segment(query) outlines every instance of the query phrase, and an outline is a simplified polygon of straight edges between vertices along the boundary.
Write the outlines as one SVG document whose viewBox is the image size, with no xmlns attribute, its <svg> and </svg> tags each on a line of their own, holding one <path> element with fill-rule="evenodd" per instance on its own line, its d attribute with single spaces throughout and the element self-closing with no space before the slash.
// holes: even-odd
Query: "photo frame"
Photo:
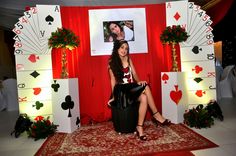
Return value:
<svg viewBox="0 0 236 156">
<path fill-rule="evenodd" d="M 109 29 L 108 25 L 113 22 L 114 25 L 119 24 L 123 29 L 126 35 L 127 36 L 122 39 L 126 39 L 129 43 L 130 49 L 130 53 L 147 53 L 147 38 L 146 23 L 146 19 L 145 8 L 125 8 L 121 9 L 97 9 L 89 10 L 89 18 L 90 40 L 90 44 L 91 54 L 92 56 L 105 55 L 110 55 L 112 51 L 113 46 L 113 42 L 116 38 L 111 39 L 112 37 L 111 32 Z M 109 39 L 110 36 L 110 41 Z"/>
</svg>

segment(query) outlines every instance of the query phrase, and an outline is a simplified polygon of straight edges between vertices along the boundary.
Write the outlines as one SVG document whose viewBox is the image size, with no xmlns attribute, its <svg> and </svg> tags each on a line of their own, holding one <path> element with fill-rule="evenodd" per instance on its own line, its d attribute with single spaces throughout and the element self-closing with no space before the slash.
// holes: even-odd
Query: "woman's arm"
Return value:
<svg viewBox="0 0 236 156">
<path fill-rule="evenodd" d="M 109 101 L 108 102 L 109 107 L 110 105 L 110 103 L 115 100 L 114 99 L 113 93 L 114 87 L 116 83 L 115 77 L 110 67 L 108 68 L 109 72 L 111 85 L 112 96 L 111 96 Z"/>
<path fill-rule="evenodd" d="M 145 81 L 141 81 L 138 76 L 136 72 L 136 70 L 131 59 L 130 60 L 130 65 L 132 70 L 132 74 L 135 81 L 140 85 L 145 85 L 148 83 Z"/>
<path fill-rule="evenodd" d="M 129 59 L 130 62 L 130 65 L 132 70 L 132 74 L 135 81 L 137 82 L 141 81 L 140 80 L 136 72 L 135 68 L 131 59 L 130 57 L 130 61 Z"/>
</svg>

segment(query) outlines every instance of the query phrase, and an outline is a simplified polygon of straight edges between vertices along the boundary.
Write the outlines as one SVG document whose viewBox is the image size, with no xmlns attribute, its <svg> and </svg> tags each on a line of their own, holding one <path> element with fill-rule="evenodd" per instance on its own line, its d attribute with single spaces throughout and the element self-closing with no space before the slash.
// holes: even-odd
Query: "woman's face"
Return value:
<svg viewBox="0 0 236 156">
<path fill-rule="evenodd" d="M 121 32 L 120 28 L 117 24 L 113 23 L 111 23 L 109 27 L 111 32 L 115 34 L 119 34 Z"/>
<path fill-rule="evenodd" d="M 118 53 L 120 57 L 123 57 L 127 56 L 128 52 L 128 50 L 129 48 L 127 43 L 123 43 L 118 50 Z"/>
</svg>

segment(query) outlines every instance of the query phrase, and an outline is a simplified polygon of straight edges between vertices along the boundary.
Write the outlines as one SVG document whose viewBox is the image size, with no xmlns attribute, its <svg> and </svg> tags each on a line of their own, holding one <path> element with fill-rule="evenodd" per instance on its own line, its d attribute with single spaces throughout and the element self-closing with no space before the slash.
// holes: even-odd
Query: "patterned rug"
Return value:
<svg viewBox="0 0 236 156">
<path fill-rule="evenodd" d="M 57 133 L 47 139 L 35 155 L 38 156 L 47 156 L 45 155 L 58 156 L 62 155 L 71 156 L 80 155 L 103 156 L 110 155 L 116 156 L 139 155 L 151 155 L 160 154 L 164 155 L 168 154 L 172 155 L 186 151 L 190 151 L 195 150 L 215 147 L 219 147 L 209 140 L 198 134 L 182 124 L 173 124 L 168 127 L 156 127 L 151 121 L 146 121 L 144 126 L 145 132 L 148 136 L 148 141 L 142 141 L 137 138 L 134 134 L 119 134 L 114 131 L 112 122 L 105 122 L 90 126 L 86 126 L 82 127 L 70 134 L 61 133 Z M 192 154 L 191 151 L 187 153 Z"/>
</svg>

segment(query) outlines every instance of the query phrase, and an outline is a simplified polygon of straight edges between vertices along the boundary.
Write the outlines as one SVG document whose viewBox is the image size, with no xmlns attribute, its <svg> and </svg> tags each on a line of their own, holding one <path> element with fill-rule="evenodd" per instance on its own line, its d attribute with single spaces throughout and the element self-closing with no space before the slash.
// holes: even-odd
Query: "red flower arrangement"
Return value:
<svg viewBox="0 0 236 156">
<path fill-rule="evenodd" d="M 183 28 L 179 25 L 174 25 L 170 26 L 167 26 L 165 30 L 164 30 L 160 36 L 160 39 L 163 44 L 176 43 L 177 43 L 181 42 L 186 41 L 189 36 L 185 30 L 184 28 Z"/>
<path fill-rule="evenodd" d="M 75 35 L 71 30 L 64 28 L 58 28 L 56 31 L 51 33 L 51 37 L 48 40 L 49 49 L 50 48 L 67 48 L 71 50 L 75 48 L 79 45 L 80 41 L 79 42 L 78 36 Z"/>
<path fill-rule="evenodd" d="M 35 141 L 39 139 L 43 139 L 49 136 L 50 135 L 54 134 L 56 132 L 58 125 L 54 125 L 49 119 L 49 118 L 48 116 L 45 120 L 43 116 L 37 116 L 34 120 L 36 121 L 34 122 L 33 122 L 29 130 L 28 135 L 30 137 L 35 138 Z"/>
</svg>

